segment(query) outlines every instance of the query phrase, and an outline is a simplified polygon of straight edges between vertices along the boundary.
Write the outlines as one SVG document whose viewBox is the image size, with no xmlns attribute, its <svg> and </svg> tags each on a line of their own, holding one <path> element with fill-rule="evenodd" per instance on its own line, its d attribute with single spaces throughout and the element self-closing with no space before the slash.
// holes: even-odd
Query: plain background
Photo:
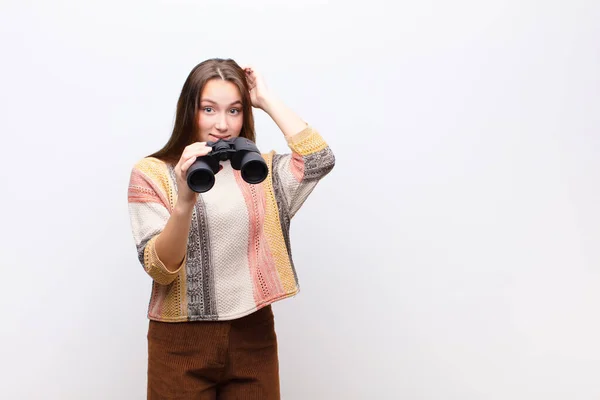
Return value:
<svg viewBox="0 0 600 400">
<path fill-rule="evenodd" d="M 256 66 L 274 92 L 322 133 L 336 154 L 337 165 L 319 185 L 292 222 L 293 251 L 302 289 L 301 294 L 274 307 L 279 340 L 283 399 L 524 399 L 598 399 L 600 395 L 600 49 L 600 3 L 593 1 L 415 1 L 411 2 L 255 1 L 14 1 L 0 3 L 0 105 L 2 214 L 0 236 L 1 273 L 0 398 L 9 399 L 143 399 L 145 395 L 147 308 L 151 281 L 138 263 L 127 212 L 127 184 L 133 162 L 164 145 L 171 131 L 178 94 L 191 68 L 206 58 L 225 57 Z M 259 148 L 288 151 L 281 133 L 265 113 L 256 111 Z"/>
</svg>

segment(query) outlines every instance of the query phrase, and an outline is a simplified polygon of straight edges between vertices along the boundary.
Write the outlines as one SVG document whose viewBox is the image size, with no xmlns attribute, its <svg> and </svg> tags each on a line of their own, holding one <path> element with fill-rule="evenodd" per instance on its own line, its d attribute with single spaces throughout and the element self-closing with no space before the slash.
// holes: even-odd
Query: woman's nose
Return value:
<svg viewBox="0 0 600 400">
<path fill-rule="evenodd" d="M 215 126 L 217 130 L 223 131 L 227 130 L 227 120 L 225 115 L 221 114 L 218 120 L 217 121 L 216 126 Z"/>
</svg>

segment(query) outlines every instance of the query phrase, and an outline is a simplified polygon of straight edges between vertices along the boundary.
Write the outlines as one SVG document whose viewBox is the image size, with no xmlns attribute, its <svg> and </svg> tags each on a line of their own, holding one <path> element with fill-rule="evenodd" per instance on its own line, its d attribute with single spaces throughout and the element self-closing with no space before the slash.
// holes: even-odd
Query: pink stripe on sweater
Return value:
<svg viewBox="0 0 600 400">
<path fill-rule="evenodd" d="M 303 180 L 304 176 L 304 160 L 302 156 L 296 153 L 292 153 L 292 158 L 290 164 L 290 168 L 293 175 L 297 181 L 297 182 L 301 182 Z"/>
<path fill-rule="evenodd" d="M 165 300 L 168 293 L 167 286 L 165 285 L 155 284 L 156 296 L 152 299 L 154 304 L 151 304 L 152 315 L 159 317 L 163 317 L 162 312 Z"/>
<path fill-rule="evenodd" d="M 239 171 L 234 171 L 236 180 L 244 196 L 248 210 L 249 220 L 249 239 L 248 254 L 249 266 L 254 288 L 254 298 L 257 305 L 263 304 L 268 299 L 275 297 L 283 292 L 283 288 L 279 279 L 276 267 L 266 240 L 263 229 L 265 204 L 266 202 L 263 185 L 250 185 L 244 181 Z"/>
<path fill-rule="evenodd" d="M 163 205 L 167 210 L 171 209 L 170 203 L 164 194 L 154 182 L 142 172 L 136 169 L 132 172 L 128 190 L 128 202 L 151 202 Z"/>
</svg>

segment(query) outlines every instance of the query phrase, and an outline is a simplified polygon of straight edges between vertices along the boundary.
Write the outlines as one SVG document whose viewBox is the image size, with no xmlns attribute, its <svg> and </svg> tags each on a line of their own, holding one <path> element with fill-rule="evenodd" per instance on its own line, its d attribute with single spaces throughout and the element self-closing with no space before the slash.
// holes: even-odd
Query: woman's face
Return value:
<svg viewBox="0 0 600 400">
<path fill-rule="evenodd" d="M 205 86 L 201 94 L 197 118 L 199 130 L 199 140 L 204 142 L 237 137 L 240 135 L 243 122 L 243 116 L 242 99 L 239 91 L 236 85 L 231 82 L 216 78 L 208 81 Z"/>
</svg>

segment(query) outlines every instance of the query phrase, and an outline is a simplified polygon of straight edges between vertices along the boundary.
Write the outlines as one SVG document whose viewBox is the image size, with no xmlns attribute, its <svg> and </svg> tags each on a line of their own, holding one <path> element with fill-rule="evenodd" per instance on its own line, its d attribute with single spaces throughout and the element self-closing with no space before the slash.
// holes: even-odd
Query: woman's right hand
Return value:
<svg viewBox="0 0 600 400">
<path fill-rule="evenodd" d="M 193 206 L 197 200 L 198 194 L 190 189 L 187 183 L 187 171 L 196 160 L 199 157 L 205 156 L 211 152 L 212 148 L 206 145 L 206 142 L 196 142 L 189 145 L 183 151 L 179 161 L 174 169 L 177 178 L 178 198 L 177 203 L 181 202 L 188 206 Z"/>
</svg>

